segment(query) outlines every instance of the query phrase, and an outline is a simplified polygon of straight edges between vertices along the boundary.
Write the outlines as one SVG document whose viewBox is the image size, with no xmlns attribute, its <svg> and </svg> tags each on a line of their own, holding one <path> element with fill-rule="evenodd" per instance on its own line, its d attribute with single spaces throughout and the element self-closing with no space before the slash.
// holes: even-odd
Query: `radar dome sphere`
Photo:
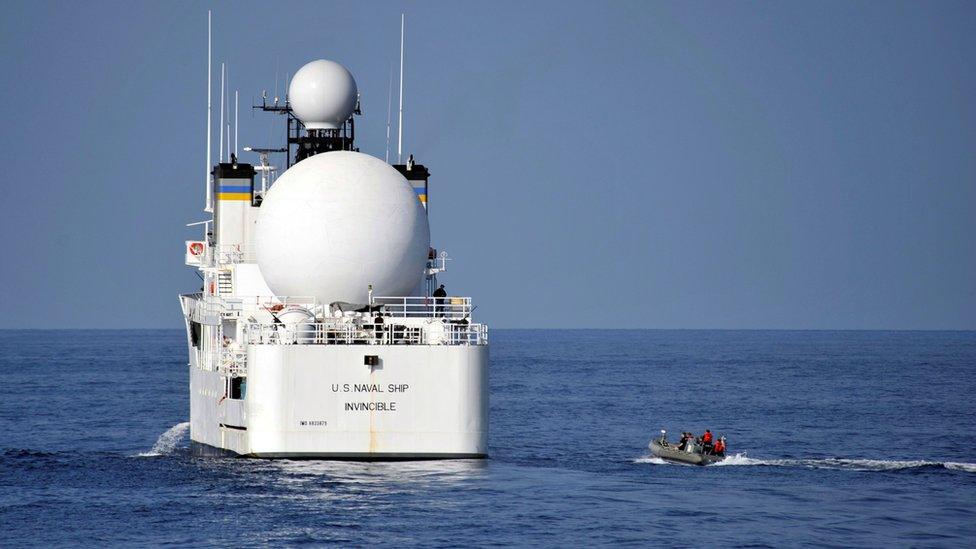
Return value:
<svg viewBox="0 0 976 549">
<path fill-rule="evenodd" d="M 292 78 L 288 92 L 288 101 L 295 116 L 300 119 L 307 129 L 334 129 L 340 127 L 351 115 L 355 108 L 357 96 L 357 85 L 351 73 L 341 64 L 327 60 L 317 60 L 304 65 Z"/>
<path fill-rule="evenodd" d="M 367 303 L 368 285 L 372 284 L 375 296 L 410 296 L 423 279 L 430 236 L 426 213 L 407 180 L 395 169 L 381 160 L 358 152 L 336 151 L 316 155 L 301 161 L 282 174 L 268 192 L 260 208 L 255 237 L 256 257 L 261 272 L 271 290 L 278 296 L 314 296 L 323 304 L 334 302 Z"/>
</svg>

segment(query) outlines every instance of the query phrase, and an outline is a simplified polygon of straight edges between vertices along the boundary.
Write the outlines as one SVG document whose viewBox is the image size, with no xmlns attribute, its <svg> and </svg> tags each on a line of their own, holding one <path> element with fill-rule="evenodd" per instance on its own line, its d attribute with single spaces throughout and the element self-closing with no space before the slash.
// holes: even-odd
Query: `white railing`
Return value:
<svg viewBox="0 0 976 549">
<path fill-rule="evenodd" d="M 372 298 L 372 305 L 381 306 L 385 315 L 397 318 L 442 318 L 459 320 L 469 318 L 473 310 L 471 297 L 434 297 L 412 296 L 401 297 L 383 296 Z"/>
<path fill-rule="evenodd" d="M 263 296 L 242 296 L 240 297 L 222 297 L 222 312 L 226 314 L 238 313 L 244 311 L 267 310 L 273 313 L 277 313 L 284 310 L 289 306 L 293 305 L 297 305 L 310 310 L 315 308 L 318 304 L 316 298 L 312 296 L 285 296 L 281 297 Z"/>
<path fill-rule="evenodd" d="M 488 345 L 488 326 L 484 324 L 468 324 L 466 325 L 450 325 L 446 331 L 447 341 L 448 345 Z"/>
<path fill-rule="evenodd" d="M 329 345 L 372 344 L 424 344 L 423 332 L 420 328 L 390 327 L 371 325 L 358 326 L 350 323 L 316 322 L 309 322 L 290 325 L 250 323 L 246 327 L 245 336 L 247 344 L 257 344 L 306 345 L 310 344 Z"/>
<path fill-rule="evenodd" d="M 213 252 L 213 256 L 217 263 L 225 265 L 229 264 L 248 263 L 252 263 L 256 261 L 256 251 L 249 247 L 238 245 L 222 245 L 214 248 Z"/>
<path fill-rule="evenodd" d="M 482 324 L 445 324 L 442 331 L 438 330 L 434 338 L 424 326 L 413 326 L 399 325 L 392 322 L 358 324 L 342 322 L 325 321 L 301 323 L 289 325 L 277 324 L 250 323 L 246 325 L 244 334 L 245 344 L 284 345 L 485 345 L 489 342 L 487 326 Z"/>
<path fill-rule="evenodd" d="M 234 316 L 243 312 L 265 310 L 275 314 L 284 310 L 291 305 L 297 305 L 310 310 L 316 308 L 318 304 L 315 297 L 305 296 L 288 296 L 284 297 L 256 296 L 231 297 L 206 294 L 198 294 L 196 309 L 201 316 Z"/>
<path fill-rule="evenodd" d="M 245 246 L 237 245 L 207 246 L 206 241 L 186 241 L 187 250 L 185 263 L 190 266 L 203 267 L 211 267 L 219 265 L 229 265 L 243 263 L 252 263 L 256 261 L 256 253 L 254 249 Z M 203 246 L 201 253 L 197 254 L 190 251 L 190 246 L 194 244 L 199 244 Z"/>
</svg>

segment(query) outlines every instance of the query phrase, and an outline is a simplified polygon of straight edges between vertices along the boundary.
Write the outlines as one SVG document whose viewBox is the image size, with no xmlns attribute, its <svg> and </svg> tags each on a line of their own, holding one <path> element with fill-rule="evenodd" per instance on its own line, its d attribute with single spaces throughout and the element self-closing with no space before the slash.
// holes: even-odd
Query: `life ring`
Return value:
<svg viewBox="0 0 976 549">
<path fill-rule="evenodd" d="M 196 256 L 203 254 L 204 250 L 204 245 L 200 242 L 194 242 L 189 245 L 189 251 L 191 255 Z"/>
</svg>

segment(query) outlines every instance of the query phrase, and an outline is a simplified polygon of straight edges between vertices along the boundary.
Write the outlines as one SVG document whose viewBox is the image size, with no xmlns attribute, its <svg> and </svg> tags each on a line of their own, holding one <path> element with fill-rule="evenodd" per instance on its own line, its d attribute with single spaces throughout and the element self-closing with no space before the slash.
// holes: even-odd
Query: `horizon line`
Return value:
<svg viewBox="0 0 976 549">
<path fill-rule="evenodd" d="M 803 332 L 976 332 L 976 327 L 972 328 L 694 328 L 680 327 L 672 328 L 650 327 L 633 327 L 629 328 L 609 327 L 490 327 L 490 330 L 515 331 L 742 331 Z M 136 327 L 118 328 L 64 327 L 38 327 L 18 328 L 0 327 L 0 332 L 31 331 L 177 331 L 184 332 L 185 328 Z"/>
</svg>

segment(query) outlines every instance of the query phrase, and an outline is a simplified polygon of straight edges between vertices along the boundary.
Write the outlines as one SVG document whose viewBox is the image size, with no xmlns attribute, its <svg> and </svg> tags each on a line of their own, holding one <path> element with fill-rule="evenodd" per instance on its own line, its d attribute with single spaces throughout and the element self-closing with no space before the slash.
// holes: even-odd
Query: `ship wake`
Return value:
<svg viewBox="0 0 976 549">
<path fill-rule="evenodd" d="M 148 452 L 138 454 L 139 457 L 150 457 L 170 455 L 176 450 L 184 438 L 189 429 L 190 422 L 182 422 L 171 427 L 160 436 L 152 447 Z"/>
<path fill-rule="evenodd" d="M 892 460 L 837 458 L 813 459 L 760 459 L 748 457 L 745 452 L 728 456 L 725 460 L 713 464 L 708 467 L 749 466 L 788 467 L 878 472 L 918 469 L 942 469 L 972 473 L 976 473 L 976 463 L 922 460 Z M 653 456 L 643 456 L 635 459 L 633 463 L 663 465 L 669 465 L 670 463 Z"/>
</svg>

